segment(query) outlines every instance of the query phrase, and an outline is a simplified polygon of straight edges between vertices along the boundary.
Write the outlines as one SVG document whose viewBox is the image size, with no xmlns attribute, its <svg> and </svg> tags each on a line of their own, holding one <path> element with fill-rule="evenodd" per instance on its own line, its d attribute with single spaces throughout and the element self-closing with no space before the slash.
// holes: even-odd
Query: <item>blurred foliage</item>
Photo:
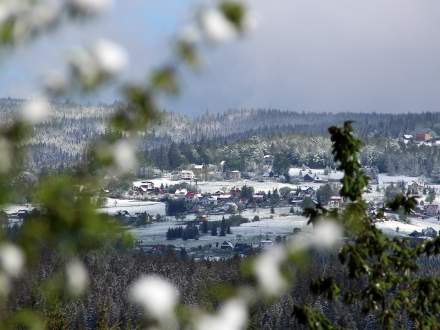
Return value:
<svg viewBox="0 0 440 330">
<path fill-rule="evenodd" d="M 311 291 L 328 299 L 337 300 L 347 304 L 361 303 L 364 314 L 373 313 L 378 316 L 384 329 L 407 328 L 402 315 L 409 316 L 415 329 L 434 329 L 440 327 L 440 305 L 428 290 L 438 288 L 439 280 L 430 276 L 420 277 L 418 257 L 432 255 L 439 252 L 440 238 L 414 246 L 412 241 L 406 238 L 390 238 L 376 228 L 367 211 L 366 204 L 362 199 L 362 193 L 367 184 L 368 179 L 363 172 L 357 157 L 362 142 L 354 136 L 351 123 L 347 121 L 342 128 L 332 126 L 329 130 L 333 144 L 333 153 L 340 169 L 345 173 L 340 194 L 350 200 L 343 211 L 338 214 L 332 214 L 332 218 L 336 219 L 343 224 L 347 235 L 346 242 L 339 251 L 339 259 L 348 272 L 348 276 L 357 283 L 347 290 L 334 278 L 321 278 L 311 284 Z M 294 314 L 312 329 L 334 329 L 333 326 L 309 308 L 295 307 Z M 415 198 L 398 195 L 388 206 L 394 210 L 403 209 L 407 215 L 416 207 Z M 311 220 L 316 220 L 321 215 L 329 216 L 328 211 L 322 209 L 311 214 Z"/>
<path fill-rule="evenodd" d="M 24 200 L 31 200 L 36 208 L 24 219 L 20 227 L 13 230 L 9 237 L 1 236 L 4 240 L 11 240 L 24 253 L 27 271 L 37 268 L 50 251 L 56 251 L 62 257 L 61 266 L 107 245 L 132 248 L 133 240 L 115 219 L 96 211 L 102 202 L 102 190 L 110 184 L 107 178 L 115 176 L 116 167 L 121 165 L 115 148 L 122 139 L 134 137 L 152 122 L 161 118 L 158 103 L 159 96 L 176 96 L 181 88 L 177 73 L 182 65 L 194 70 L 200 62 L 196 43 L 178 39 L 175 43 L 175 57 L 167 64 L 154 70 L 147 81 L 136 84 L 118 82 L 114 71 L 124 64 L 125 56 L 117 46 L 107 43 L 103 50 L 117 52 L 112 54 L 99 53 L 96 48 L 83 49 L 68 64 L 68 75 L 56 85 L 43 86 L 48 97 L 65 96 L 75 93 L 93 93 L 110 81 L 116 81 L 120 87 L 123 98 L 116 112 L 109 120 L 107 134 L 90 145 L 85 162 L 74 169 L 61 174 L 44 176 L 32 182 L 31 193 L 25 188 L 12 191 L 10 187 L 19 187 L 23 181 L 20 177 L 24 143 L 31 135 L 31 127 L 19 118 L 10 125 L 0 127 L 0 205 L 5 205 L 11 201 L 18 200 L 17 194 L 22 194 Z M 83 1 L 63 1 L 58 8 L 46 1 L 18 0 L 0 2 L 2 13 L 0 20 L 0 51 L 7 56 L 14 46 L 28 42 L 47 31 L 57 28 L 62 20 L 83 20 L 100 13 L 102 4 Z M 0 313 L 0 327 L 7 329 L 26 328 L 30 329 L 65 328 L 70 327 L 59 314 L 59 305 L 70 297 L 66 290 L 66 280 L 63 267 L 57 267 L 50 276 L 43 276 L 43 280 L 34 289 L 40 291 L 48 307 L 43 313 L 37 306 L 12 313 Z M 222 14 L 238 29 L 244 14 L 241 4 L 229 1 L 220 5 Z M 48 16 L 37 16 L 42 11 L 47 12 Z M 54 15 L 50 16 L 48 10 L 54 10 Z M 98 60 L 104 60 L 102 67 Z M 101 326 L 106 329 L 105 321 Z"/>
</svg>

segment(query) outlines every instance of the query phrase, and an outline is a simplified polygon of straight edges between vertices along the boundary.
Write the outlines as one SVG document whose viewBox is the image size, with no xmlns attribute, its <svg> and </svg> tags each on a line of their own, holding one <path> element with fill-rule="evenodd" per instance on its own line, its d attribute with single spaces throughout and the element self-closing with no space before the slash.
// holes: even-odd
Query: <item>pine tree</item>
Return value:
<svg viewBox="0 0 440 330">
<path fill-rule="evenodd" d="M 231 228 L 229 224 L 227 226 L 227 234 L 232 234 Z"/>
<path fill-rule="evenodd" d="M 203 221 L 201 226 L 201 230 L 203 234 L 207 234 L 208 232 L 208 221 Z"/>
<path fill-rule="evenodd" d="M 225 236 L 226 234 L 226 222 L 224 216 L 223 216 L 221 221 L 220 232 L 220 236 Z"/>
</svg>

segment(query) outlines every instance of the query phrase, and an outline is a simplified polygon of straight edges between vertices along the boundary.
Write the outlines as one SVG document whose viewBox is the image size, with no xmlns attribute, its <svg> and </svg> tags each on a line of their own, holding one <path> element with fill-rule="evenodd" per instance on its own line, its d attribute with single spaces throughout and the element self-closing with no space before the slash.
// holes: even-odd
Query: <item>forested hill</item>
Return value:
<svg viewBox="0 0 440 330">
<path fill-rule="evenodd" d="M 219 114 L 206 114 L 196 118 L 190 118 L 183 115 L 169 112 L 165 113 L 161 121 L 148 129 L 143 135 L 141 150 L 152 150 L 162 145 L 168 145 L 172 142 L 191 142 L 208 140 L 217 143 L 230 143 L 240 141 L 255 136 L 269 137 L 290 134 L 313 135 L 327 135 L 327 128 L 332 125 L 341 123 L 346 120 L 354 120 L 358 134 L 363 138 L 372 137 L 396 138 L 404 133 L 410 133 L 418 129 L 429 129 L 440 135 L 440 113 L 404 114 L 352 113 L 314 113 L 294 112 L 271 109 L 260 109 L 256 110 L 232 110 Z M 81 159 L 82 151 L 90 140 L 104 133 L 105 129 L 105 120 L 114 110 L 117 105 L 80 105 L 69 102 L 52 102 L 53 114 L 50 120 L 40 125 L 35 129 L 34 136 L 29 143 L 30 149 L 29 168 L 34 169 L 45 167 L 53 167 L 68 166 Z M 14 99 L 0 99 L 0 122 L 5 123 L 18 114 L 25 101 Z"/>
<path fill-rule="evenodd" d="M 428 128 L 440 134 L 440 113 L 404 114 L 360 113 L 311 113 L 261 109 L 259 110 L 232 110 L 225 113 L 216 115 L 208 114 L 197 118 L 194 122 L 195 129 L 202 135 L 231 135 L 245 132 L 249 130 L 264 130 L 268 128 L 274 128 L 287 129 L 292 133 L 315 134 L 327 134 L 327 130 L 329 126 L 342 123 L 343 121 L 350 120 L 355 122 L 356 130 L 361 137 L 387 137 L 396 138 L 406 132 L 411 132 L 415 130 Z"/>
<path fill-rule="evenodd" d="M 180 114 L 168 112 L 165 113 L 160 123 L 149 130 L 150 134 L 156 138 L 169 139 L 178 142 L 182 140 L 188 141 L 221 137 L 226 137 L 254 132 L 272 132 L 276 134 L 277 130 L 286 132 L 317 135 L 326 134 L 329 126 L 348 120 L 354 121 L 358 134 L 363 137 L 388 137 L 395 138 L 404 133 L 412 132 L 418 129 L 431 129 L 440 135 L 440 113 L 402 114 L 367 113 L 312 113 L 276 110 L 277 109 L 242 109 L 240 110 L 230 110 L 224 113 L 214 114 L 208 113 L 195 118 L 190 118 Z M 51 121 L 40 126 L 49 129 L 61 121 L 65 129 L 79 130 L 96 128 L 96 132 L 101 132 L 105 118 L 110 114 L 117 105 L 80 105 L 69 102 L 53 102 L 54 115 Z M 24 101 L 15 99 L 0 99 L 0 122 L 5 122 L 19 111 Z"/>
<path fill-rule="evenodd" d="M 279 132 L 318 135 L 327 134 L 328 127 L 349 120 L 354 121 L 356 130 L 361 137 L 382 137 L 397 138 L 404 133 L 413 132 L 419 129 L 430 129 L 440 135 L 440 113 L 402 114 L 367 113 L 311 113 L 287 111 L 272 109 L 259 109 L 257 110 L 233 110 L 220 114 L 206 114 L 191 120 L 185 118 L 179 128 L 183 128 L 178 135 L 179 139 L 199 140 L 200 138 L 227 137 L 243 134 L 250 136 L 254 133 L 261 133 L 266 135 L 272 133 L 276 134 Z M 171 121 L 175 120 L 175 124 L 182 119 L 182 115 L 169 114 Z M 168 125 L 165 125 L 161 131 L 165 133 Z"/>
</svg>

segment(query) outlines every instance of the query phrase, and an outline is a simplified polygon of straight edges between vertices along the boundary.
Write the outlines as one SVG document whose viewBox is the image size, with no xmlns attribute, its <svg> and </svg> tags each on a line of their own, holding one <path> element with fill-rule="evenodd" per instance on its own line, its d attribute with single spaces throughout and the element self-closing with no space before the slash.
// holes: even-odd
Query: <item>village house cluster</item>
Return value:
<svg viewBox="0 0 440 330">
<path fill-rule="evenodd" d="M 411 134 L 407 133 L 402 135 L 400 139 L 401 142 L 407 145 L 411 145 L 412 144 L 420 146 L 440 146 L 440 138 L 436 136 L 436 135 L 432 130 L 428 129 L 424 130 L 419 130 Z"/>
</svg>

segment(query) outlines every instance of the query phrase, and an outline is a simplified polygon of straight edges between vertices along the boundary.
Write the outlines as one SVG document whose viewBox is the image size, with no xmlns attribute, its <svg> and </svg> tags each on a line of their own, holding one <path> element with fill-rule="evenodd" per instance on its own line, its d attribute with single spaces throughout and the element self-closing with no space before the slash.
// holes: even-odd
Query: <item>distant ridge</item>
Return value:
<svg viewBox="0 0 440 330">
<path fill-rule="evenodd" d="M 141 149 L 146 150 L 154 149 L 161 145 L 167 145 L 173 142 L 195 142 L 203 140 L 220 139 L 226 143 L 242 140 L 255 135 L 269 137 L 274 135 L 293 134 L 327 136 L 327 130 L 329 126 L 342 123 L 347 120 L 353 120 L 356 131 L 364 140 L 371 138 L 396 138 L 405 133 L 413 132 L 419 129 L 431 129 L 435 134 L 440 135 L 440 113 L 413 113 L 401 114 L 379 113 L 312 113 L 288 111 L 273 109 L 238 109 L 216 114 L 210 113 L 193 118 L 178 113 L 164 112 L 162 119 L 143 132 L 141 140 Z M 34 168 L 67 166 L 81 159 L 86 146 L 91 140 L 104 133 L 106 119 L 114 110 L 117 104 L 81 105 L 70 102 L 53 102 L 54 114 L 51 120 L 39 125 L 35 130 L 34 137 L 29 141 L 30 151 L 29 167 Z M 19 112 L 24 100 L 7 98 L 0 100 L 0 123 L 6 123 Z"/>
</svg>

